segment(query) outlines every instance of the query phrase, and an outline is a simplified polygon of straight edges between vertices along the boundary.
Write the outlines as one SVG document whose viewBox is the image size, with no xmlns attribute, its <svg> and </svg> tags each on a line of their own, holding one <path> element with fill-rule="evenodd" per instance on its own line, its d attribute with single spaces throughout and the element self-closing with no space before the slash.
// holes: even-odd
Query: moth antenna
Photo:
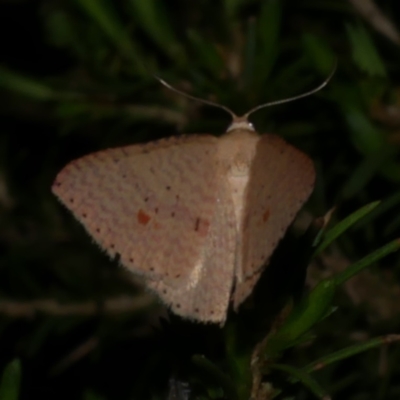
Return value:
<svg viewBox="0 0 400 400">
<path fill-rule="evenodd" d="M 330 73 L 328 76 L 320 85 L 313 89 L 302 94 L 287 98 L 266 103 L 257 106 L 246 113 L 243 117 L 246 121 L 250 115 L 255 112 L 263 108 L 288 103 L 302 98 L 307 97 L 318 92 L 322 89 L 329 83 L 337 69 L 337 59 L 335 59 L 334 64 Z"/>
<path fill-rule="evenodd" d="M 189 99 L 200 102 L 204 104 L 219 108 L 225 111 L 229 114 L 230 114 L 233 120 L 238 119 L 237 115 L 232 112 L 229 108 L 225 106 L 211 101 L 196 97 L 184 92 L 179 90 L 172 86 L 157 75 L 153 75 L 155 79 L 156 79 L 164 86 L 170 90 Z"/>
</svg>

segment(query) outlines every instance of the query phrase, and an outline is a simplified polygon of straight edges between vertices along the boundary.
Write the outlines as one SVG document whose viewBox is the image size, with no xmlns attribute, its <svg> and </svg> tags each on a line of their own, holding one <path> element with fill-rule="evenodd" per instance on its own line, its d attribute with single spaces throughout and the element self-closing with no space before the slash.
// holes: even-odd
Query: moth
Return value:
<svg viewBox="0 0 400 400">
<path fill-rule="evenodd" d="M 270 104 L 260 105 L 240 118 L 226 107 L 217 105 L 231 114 L 232 122 L 224 135 L 218 138 L 208 134 L 180 136 L 140 145 L 134 145 L 100 151 L 71 162 L 56 176 L 52 191 L 83 225 L 98 244 L 111 257 L 119 256 L 120 263 L 130 271 L 143 277 L 146 285 L 175 313 L 183 317 L 202 322 L 224 323 L 231 299 L 235 310 L 249 296 L 278 243 L 313 189 L 316 173 L 310 158 L 276 135 L 268 134 L 259 135 L 248 119 L 251 113 Z M 319 90 L 328 83 L 329 79 L 314 90 L 293 98 L 271 103 L 276 104 L 306 96 Z M 181 93 L 160 79 L 165 86 Z"/>
</svg>

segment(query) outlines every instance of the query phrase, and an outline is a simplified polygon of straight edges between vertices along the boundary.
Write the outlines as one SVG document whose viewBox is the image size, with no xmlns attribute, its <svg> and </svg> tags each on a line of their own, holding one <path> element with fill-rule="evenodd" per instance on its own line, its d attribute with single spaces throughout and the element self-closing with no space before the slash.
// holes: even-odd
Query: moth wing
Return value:
<svg viewBox="0 0 400 400">
<path fill-rule="evenodd" d="M 221 179 L 218 191 L 218 200 L 209 233 L 203 249 L 203 256 L 191 271 L 190 284 L 186 286 L 172 287 L 162 280 L 148 282 L 149 286 L 158 292 L 161 298 L 168 304 L 175 313 L 188 318 L 206 322 L 214 322 L 221 323 L 225 321 L 229 304 L 234 277 L 234 269 L 237 232 L 233 204 L 228 184 L 225 179 Z"/>
<path fill-rule="evenodd" d="M 211 136 L 178 137 L 142 145 L 136 145 L 107 150 L 88 155 L 70 163 L 59 173 L 53 185 L 53 191 L 82 224 L 94 239 L 111 257 L 120 256 L 120 262 L 129 269 L 155 282 L 161 280 L 169 286 L 178 288 L 185 284 L 192 275 L 194 268 L 203 257 L 217 205 L 217 194 L 220 183 L 220 177 L 216 172 L 216 143 L 218 139 Z"/>
<path fill-rule="evenodd" d="M 252 291 L 261 274 L 262 270 L 297 213 L 313 190 L 315 178 L 315 172 L 312 161 L 303 153 L 287 143 L 278 136 L 266 134 L 261 136 L 257 145 L 255 157 L 251 167 L 250 180 L 248 186 L 246 198 L 246 211 L 243 224 L 241 262 L 238 263 L 243 267 L 237 273 L 236 285 L 233 296 L 234 305 L 235 309 L 245 300 Z"/>
</svg>

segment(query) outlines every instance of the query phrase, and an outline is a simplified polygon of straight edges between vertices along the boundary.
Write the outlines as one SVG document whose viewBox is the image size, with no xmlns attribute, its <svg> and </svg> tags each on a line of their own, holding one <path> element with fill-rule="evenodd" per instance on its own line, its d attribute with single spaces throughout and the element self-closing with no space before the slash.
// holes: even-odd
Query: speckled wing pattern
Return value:
<svg viewBox="0 0 400 400">
<path fill-rule="evenodd" d="M 228 188 L 221 179 L 221 185 L 218 191 L 217 201 L 212 223 L 202 250 L 203 258 L 194 268 L 190 267 L 193 285 L 182 287 L 168 287 L 163 280 L 148 282 L 149 286 L 155 289 L 166 301 L 174 312 L 184 317 L 202 321 L 224 323 L 229 305 L 234 277 L 234 270 L 236 239 L 237 235 L 233 209 Z"/>
<path fill-rule="evenodd" d="M 176 137 L 143 145 L 136 145 L 102 151 L 83 157 L 67 165 L 58 175 L 53 185 L 53 191 L 82 224 L 99 245 L 112 257 L 119 255 L 121 263 L 130 270 L 143 276 L 150 287 L 177 313 L 183 316 L 200 320 L 220 322 L 225 319 L 232 285 L 236 234 L 233 206 L 225 177 L 219 171 L 216 156 L 217 138 L 206 135 L 199 136 Z"/>
<path fill-rule="evenodd" d="M 304 154 L 277 136 L 266 134 L 261 137 L 257 145 L 256 153 L 250 171 L 250 178 L 247 189 L 242 238 L 241 262 L 242 268 L 241 274 L 242 282 L 237 281 L 233 295 L 233 299 L 235 310 L 245 300 L 252 291 L 260 276 L 265 266 L 283 235 L 299 210 L 312 192 L 315 179 L 315 172 L 312 161 Z"/>
</svg>

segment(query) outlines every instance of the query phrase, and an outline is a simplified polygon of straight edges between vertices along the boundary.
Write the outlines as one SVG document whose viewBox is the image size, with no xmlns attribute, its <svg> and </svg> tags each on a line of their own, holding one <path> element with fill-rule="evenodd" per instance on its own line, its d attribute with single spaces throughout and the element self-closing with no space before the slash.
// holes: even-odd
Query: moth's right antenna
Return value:
<svg viewBox="0 0 400 400">
<path fill-rule="evenodd" d="M 302 98 L 307 97 L 318 92 L 322 89 L 329 83 L 337 69 L 337 59 L 335 59 L 334 64 L 331 71 L 329 75 L 320 85 L 313 89 L 307 92 L 288 98 L 274 101 L 262 104 L 252 109 L 245 114 L 243 118 L 247 119 L 251 114 L 263 108 L 283 104 L 297 100 Z"/>
</svg>

